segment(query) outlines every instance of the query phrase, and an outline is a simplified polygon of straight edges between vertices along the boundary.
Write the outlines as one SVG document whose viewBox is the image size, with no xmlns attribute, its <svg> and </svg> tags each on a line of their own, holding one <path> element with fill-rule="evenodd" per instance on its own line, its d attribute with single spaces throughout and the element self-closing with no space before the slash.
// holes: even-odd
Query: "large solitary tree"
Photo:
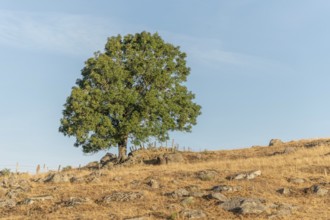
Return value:
<svg viewBox="0 0 330 220">
<path fill-rule="evenodd" d="M 133 35 L 129 34 L 123 37 L 119 35 L 115 37 L 108 38 L 104 52 L 96 52 L 94 56 L 86 61 L 82 73 L 82 77 L 78 79 L 65 103 L 59 131 L 66 135 L 76 137 L 75 147 L 82 147 L 83 152 L 88 153 L 95 152 L 117 146 L 119 150 L 119 159 L 123 160 L 126 155 L 128 141 L 135 145 L 148 141 L 152 137 L 162 142 L 170 138 L 167 132 L 176 130 L 190 132 L 192 127 L 196 122 L 197 117 L 201 114 L 201 107 L 194 102 L 195 95 L 186 88 L 185 83 L 190 72 L 190 68 L 186 64 L 186 54 L 180 51 L 180 48 L 164 41 L 158 34 L 151 34 L 147 32 L 143 32 Z"/>
</svg>

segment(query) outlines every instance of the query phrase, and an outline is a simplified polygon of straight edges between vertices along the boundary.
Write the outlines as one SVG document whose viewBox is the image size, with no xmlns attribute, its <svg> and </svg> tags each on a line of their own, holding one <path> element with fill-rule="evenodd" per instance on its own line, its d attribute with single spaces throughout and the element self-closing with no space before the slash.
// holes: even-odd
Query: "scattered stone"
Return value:
<svg viewBox="0 0 330 220">
<path fill-rule="evenodd" d="M 250 180 L 256 178 L 256 177 L 261 175 L 261 171 L 259 170 L 255 170 L 257 171 L 246 172 L 248 173 L 242 173 L 231 175 L 226 177 L 226 179 L 231 180 L 241 180 L 245 179 Z"/>
<path fill-rule="evenodd" d="M 319 196 L 324 196 L 328 194 L 328 190 L 324 188 L 319 185 L 314 185 L 309 188 L 305 189 L 305 193 L 310 193 L 315 194 Z"/>
<path fill-rule="evenodd" d="M 224 195 L 220 193 L 216 192 L 217 193 L 212 193 L 207 195 L 206 198 L 209 199 L 215 199 L 220 202 L 224 202 L 228 200 L 228 198 Z"/>
<path fill-rule="evenodd" d="M 194 203 L 194 197 L 190 196 L 185 198 L 181 201 L 182 206 L 183 205 L 189 205 Z"/>
<path fill-rule="evenodd" d="M 0 208 L 8 208 L 15 207 L 16 205 L 16 204 L 15 200 L 11 199 L 0 199 Z"/>
<path fill-rule="evenodd" d="M 74 206 L 90 202 L 90 199 L 86 198 L 72 197 L 70 197 L 70 199 L 66 201 L 64 201 L 64 205 L 67 206 Z"/>
<path fill-rule="evenodd" d="M 269 143 L 269 146 L 275 146 L 283 144 L 283 141 L 279 139 L 271 139 Z"/>
<path fill-rule="evenodd" d="M 43 201 L 48 200 L 53 200 L 53 196 L 47 195 L 41 195 L 43 196 L 38 196 L 27 198 L 17 204 L 22 205 L 29 205 L 34 203 L 35 202 Z"/>
<path fill-rule="evenodd" d="M 283 195 L 290 195 L 291 194 L 291 190 L 288 188 L 281 188 L 277 190 L 277 192 Z"/>
<path fill-rule="evenodd" d="M 157 180 L 151 179 L 147 182 L 147 185 L 154 189 L 158 189 L 160 186 L 160 185 Z"/>
<path fill-rule="evenodd" d="M 236 214 L 258 214 L 262 213 L 266 211 L 267 207 L 264 205 L 265 201 L 261 199 L 253 198 L 234 197 L 228 200 L 221 204 L 220 203 L 220 207 L 228 211 L 230 211 Z"/>
<path fill-rule="evenodd" d="M 95 170 L 100 168 L 101 165 L 96 161 L 92 162 L 91 162 L 87 164 L 84 168 L 91 170 Z"/>
<path fill-rule="evenodd" d="M 110 163 L 116 163 L 117 161 L 117 156 L 111 153 L 106 153 L 106 155 L 101 158 L 100 161 L 101 166 L 103 167 L 109 164 Z"/>
<path fill-rule="evenodd" d="M 127 202 L 135 200 L 142 199 L 144 197 L 144 193 L 140 192 L 114 192 L 109 195 L 104 197 L 102 200 L 102 201 L 106 203 L 115 202 Z"/>
<path fill-rule="evenodd" d="M 237 186 L 221 185 L 217 185 L 219 186 L 214 186 L 211 190 L 215 192 L 234 192 L 239 191 L 243 188 L 241 186 Z"/>
<path fill-rule="evenodd" d="M 198 178 L 204 181 L 208 181 L 214 179 L 218 174 L 218 172 L 214 170 L 203 170 L 198 172 L 196 173 L 198 174 L 196 174 Z"/>
<path fill-rule="evenodd" d="M 205 213 L 201 210 L 183 210 L 181 213 L 182 216 L 189 219 L 198 219 L 205 218 L 207 217 Z"/>
<path fill-rule="evenodd" d="M 288 182 L 298 184 L 304 183 L 305 181 L 305 179 L 301 178 L 290 178 L 289 177 Z"/>
<path fill-rule="evenodd" d="M 190 192 L 184 188 L 180 188 L 176 190 L 171 193 L 167 194 L 169 195 L 176 198 L 179 197 L 189 196 L 190 194 Z"/>
<path fill-rule="evenodd" d="M 56 173 L 52 173 L 48 175 L 44 180 L 45 183 L 57 183 L 70 182 L 70 176 L 68 174 Z"/>
<path fill-rule="evenodd" d="M 164 156 L 159 156 L 157 159 L 157 163 L 161 165 L 164 164 L 176 163 L 180 163 L 184 162 L 184 158 L 181 153 L 175 152 L 177 153 L 172 153 L 162 155 Z"/>
</svg>

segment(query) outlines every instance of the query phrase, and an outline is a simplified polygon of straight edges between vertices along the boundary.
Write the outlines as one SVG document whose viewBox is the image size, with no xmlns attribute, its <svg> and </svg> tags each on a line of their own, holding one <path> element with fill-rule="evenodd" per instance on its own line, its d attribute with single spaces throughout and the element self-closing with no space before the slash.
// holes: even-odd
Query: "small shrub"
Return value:
<svg viewBox="0 0 330 220">
<path fill-rule="evenodd" d="M 2 169 L 0 172 L 0 176 L 9 176 L 11 173 L 10 169 L 6 168 Z"/>
<path fill-rule="evenodd" d="M 72 169 L 72 167 L 70 166 L 65 166 L 67 167 L 63 167 L 62 170 L 63 171 L 68 171 Z"/>
</svg>

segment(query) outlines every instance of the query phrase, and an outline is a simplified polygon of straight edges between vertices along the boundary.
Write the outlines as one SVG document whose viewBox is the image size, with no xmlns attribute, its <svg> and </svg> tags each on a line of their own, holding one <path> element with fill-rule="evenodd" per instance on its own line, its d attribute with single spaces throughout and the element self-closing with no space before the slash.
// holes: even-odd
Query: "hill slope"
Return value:
<svg viewBox="0 0 330 220">
<path fill-rule="evenodd" d="M 0 177 L 0 218 L 5 219 L 133 219 L 137 220 L 148 219 L 290 219 L 330 219 L 330 213 L 330 176 L 330 139 L 320 139 L 288 142 L 269 147 L 257 146 L 240 150 L 193 152 L 178 152 L 174 153 L 155 150 L 151 151 L 141 150 L 134 153 L 129 162 L 119 165 L 104 166 L 100 169 L 74 169 L 66 171 L 36 175 L 23 174 Z M 171 157 L 180 154 L 178 162 Z M 160 159 L 168 156 L 167 164 Z M 159 163 L 164 165 L 152 165 Z"/>
</svg>

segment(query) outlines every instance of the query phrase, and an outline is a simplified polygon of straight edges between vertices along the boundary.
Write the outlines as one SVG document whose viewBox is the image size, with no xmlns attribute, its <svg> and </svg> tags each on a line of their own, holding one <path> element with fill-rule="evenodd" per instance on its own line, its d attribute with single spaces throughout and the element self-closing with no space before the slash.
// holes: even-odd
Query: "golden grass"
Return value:
<svg viewBox="0 0 330 220">
<path fill-rule="evenodd" d="M 139 164 L 132 167 L 118 167 L 111 170 L 102 170 L 98 181 L 90 183 L 39 183 L 31 182 L 32 190 L 18 198 L 18 200 L 31 196 L 50 194 L 54 197 L 54 201 L 48 201 L 27 205 L 17 206 L 11 209 L 7 208 L 0 208 L 0 216 L 4 219 L 112 219 L 121 219 L 139 216 L 149 216 L 149 219 L 184 219 L 179 213 L 184 209 L 201 209 L 208 215 L 207 219 L 262 219 L 268 217 L 265 215 L 240 217 L 219 208 L 215 201 L 201 198 L 195 198 L 193 203 L 185 206 L 180 203 L 180 199 L 170 197 L 164 194 L 180 188 L 195 185 L 202 190 L 208 190 L 219 184 L 238 185 L 242 187 L 241 191 L 229 193 L 225 193 L 228 197 L 239 196 L 262 198 L 272 202 L 288 203 L 299 207 L 298 211 L 282 219 L 330 219 L 330 200 L 329 195 L 324 197 L 299 193 L 292 196 L 284 196 L 275 191 L 282 187 L 289 187 L 300 191 L 314 184 L 329 183 L 324 187 L 329 189 L 330 181 L 329 171 L 330 167 L 330 156 L 323 156 L 330 152 L 329 146 L 320 146 L 313 148 L 303 148 L 304 144 L 314 140 L 304 140 L 299 142 L 293 142 L 273 147 L 256 147 L 238 150 L 224 151 L 214 151 L 198 153 L 188 152 L 183 153 L 186 158 L 197 158 L 182 164 L 173 164 L 157 166 Z M 130 202 L 113 202 L 106 204 L 96 202 L 115 191 L 132 192 L 144 192 L 144 199 Z M 261 170 L 263 175 L 253 180 L 232 181 L 226 180 L 226 176 L 240 171 Z M 72 197 L 87 198 L 92 202 L 71 207 L 65 207 L 62 201 L 67 201 Z M 196 173 L 203 170 L 214 170 L 219 174 L 215 177 L 207 181 L 197 178 Z M 151 189 L 146 183 L 150 178 L 155 179 L 161 184 L 161 189 Z M 67 171 L 80 178 L 89 175 L 92 171 L 80 170 Z M 303 178 L 306 182 L 299 184 L 294 184 L 287 181 L 290 177 Z M 287 154 L 272 154 L 276 152 L 281 152 L 287 147 L 295 147 L 297 151 Z M 48 174 L 40 174 L 39 177 L 43 177 Z"/>
</svg>

